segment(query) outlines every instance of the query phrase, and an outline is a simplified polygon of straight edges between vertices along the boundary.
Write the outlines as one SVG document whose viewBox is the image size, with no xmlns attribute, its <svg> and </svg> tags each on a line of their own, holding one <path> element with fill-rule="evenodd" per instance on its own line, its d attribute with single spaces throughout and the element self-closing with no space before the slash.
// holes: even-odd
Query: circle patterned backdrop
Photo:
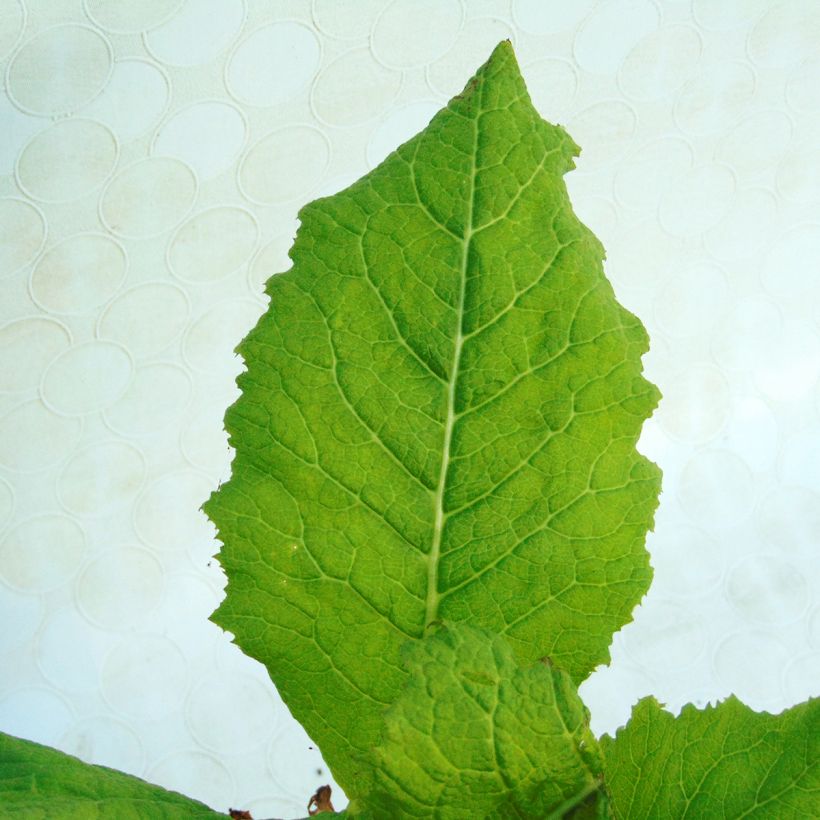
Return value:
<svg viewBox="0 0 820 820">
<path fill-rule="evenodd" d="M 237 804 L 261 816 L 303 816 L 306 799 L 329 776 L 318 752 L 284 708 L 264 669 L 241 654 L 207 618 L 224 593 L 213 528 L 197 508 L 229 473 L 231 456 L 220 422 L 242 363 L 231 351 L 265 309 L 264 280 L 285 268 L 300 205 L 349 185 L 425 124 L 505 37 L 512 39 L 535 103 L 547 119 L 565 124 L 584 152 L 567 181 L 576 210 L 609 249 L 606 269 L 620 300 L 646 323 L 653 343 L 645 368 L 665 397 L 641 438 L 641 449 L 664 469 L 664 492 L 649 546 L 656 575 L 651 591 L 612 645 L 612 666 L 599 670 L 581 687 L 599 734 L 623 724 L 635 699 L 651 692 L 674 710 L 736 693 L 754 708 L 777 711 L 820 691 L 820 563 L 820 211 L 820 9 L 815 2 L 755 0 L 392 0 L 142 0 L 0 0 L 0 54 L 5 82 L 0 104 L 0 608 L 0 729 L 145 777 L 224 809 Z"/>
</svg>

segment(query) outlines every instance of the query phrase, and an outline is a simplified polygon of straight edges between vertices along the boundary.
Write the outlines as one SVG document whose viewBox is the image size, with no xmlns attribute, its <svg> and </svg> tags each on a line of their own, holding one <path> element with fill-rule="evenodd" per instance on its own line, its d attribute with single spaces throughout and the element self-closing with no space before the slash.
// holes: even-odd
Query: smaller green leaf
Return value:
<svg viewBox="0 0 820 820">
<path fill-rule="evenodd" d="M 225 819 L 226 815 L 216 812 L 200 802 L 150 784 L 140 779 L 108 768 L 87 764 L 76 758 L 48 747 L 0 733 L 0 817 L 17 817 L 33 820 L 52 818 L 56 820 L 165 820 L 193 819 L 198 820 Z"/>
<path fill-rule="evenodd" d="M 615 817 L 642 820 L 646 818 L 718 818 L 725 820 L 744 818 L 794 820 L 820 816 L 820 699 L 814 699 L 776 715 L 755 712 L 733 697 L 716 706 L 700 710 L 688 704 L 677 718 L 662 709 L 652 697 L 637 703 L 629 723 L 612 738 L 606 736 L 601 740 L 606 780 Z"/>
<path fill-rule="evenodd" d="M 407 643 L 405 651 L 410 678 L 399 698 L 387 711 L 382 743 L 376 750 L 376 790 L 365 802 L 365 816 L 382 817 L 467 818 L 528 818 L 605 816 L 605 798 L 601 782 L 601 761 L 597 743 L 588 726 L 588 714 L 569 676 L 544 662 L 529 668 L 519 668 L 510 645 L 500 635 L 461 624 L 447 624 L 422 641 Z"/>
</svg>

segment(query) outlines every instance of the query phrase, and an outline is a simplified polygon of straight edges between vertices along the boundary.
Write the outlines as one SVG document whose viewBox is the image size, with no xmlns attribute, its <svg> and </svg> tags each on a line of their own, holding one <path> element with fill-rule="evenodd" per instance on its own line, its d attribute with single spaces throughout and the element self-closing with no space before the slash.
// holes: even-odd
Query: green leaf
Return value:
<svg viewBox="0 0 820 820">
<path fill-rule="evenodd" d="M 31 820 L 50 818 L 57 820 L 142 820 L 147 817 L 153 820 L 188 818 L 206 820 L 227 817 L 197 801 L 150 784 L 138 778 L 100 766 L 89 765 L 76 758 L 48 747 L 0 733 L 0 815 Z"/>
<path fill-rule="evenodd" d="M 631 820 L 678 818 L 696 820 L 703 818 L 777 820 L 805 820 L 820 814 L 820 699 L 815 699 L 775 715 L 754 712 L 732 696 L 718 706 L 699 710 L 688 704 L 677 718 L 662 709 L 653 698 L 643 699 L 634 709 L 630 722 L 612 738 L 605 736 L 601 741 L 605 763 L 605 776 L 616 818 Z"/>
<path fill-rule="evenodd" d="M 367 790 L 364 759 L 379 739 L 383 713 L 407 680 L 399 649 L 440 619 L 469 623 L 505 636 L 523 665 L 549 655 L 577 683 L 608 658 L 608 644 L 648 587 L 651 573 L 643 543 L 657 502 L 659 470 L 634 450 L 640 427 L 658 401 L 658 391 L 641 376 L 640 357 L 649 344 L 642 324 L 617 303 L 602 270 L 603 248 L 572 212 L 563 180 L 578 149 L 563 129 L 544 122 L 532 106 L 509 42 L 502 42 L 462 92 L 418 134 L 352 187 L 302 208 L 291 271 L 269 279 L 270 307 L 238 349 L 246 361 L 239 399 L 225 417 L 235 455 L 231 479 L 204 505 L 224 545 L 219 557 L 228 577 L 226 598 L 211 618 L 234 635 L 243 652 L 265 663 L 286 704 L 321 748 L 338 781 L 351 798 Z"/>
<path fill-rule="evenodd" d="M 567 674 L 542 662 L 528 668 L 519 668 L 509 644 L 500 636 L 464 625 L 448 624 L 426 639 L 409 645 L 406 653 L 410 679 L 406 689 L 387 713 L 384 739 L 376 754 L 377 786 L 365 804 L 374 817 L 410 817 L 456 820 L 467 818 L 605 817 L 606 800 L 601 781 L 601 760 L 597 742 L 588 725 L 588 714 Z"/>
</svg>

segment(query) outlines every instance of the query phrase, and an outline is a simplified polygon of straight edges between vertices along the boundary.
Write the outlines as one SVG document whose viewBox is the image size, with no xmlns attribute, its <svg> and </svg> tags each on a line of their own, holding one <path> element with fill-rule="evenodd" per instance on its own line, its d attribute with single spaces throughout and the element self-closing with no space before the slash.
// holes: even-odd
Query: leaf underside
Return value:
<svg viewBox="0 0 820 820">
<path fill-rule="evenodd" d="M 755 712 L 732 697 L 717 706 L 699 710 L 688 704 L 677 718 L 662 709 L 653 698 L 644 699 L 634 708 L 630 722 L 612 738 L 606 736 L 600 741 L 605 758 L 606 781 L 615 817 L 630 820 L 678 818 L 685 820 L 707 818 L 765 820 L 803 820 L 820 816 L 820 699 L 813 699 L 776 715 Z"/>
<path fill-rule="evenodd" d="M 177 820 L 184 817 L 193 820 L 223 820 L 227 816 L 216 812 L 199 802 L 112 769 L 87 764 L 74 757 L 36 743 L 0 733 L 0 816 L 25 818 L 29 820 L 151 820 Z"/>
<path fill-rule="evenodd" d="M 658 401 L 658 391 L 641 376 L 640 356 L 648 347 L 643 325 L 617 303 L 602 270 L 603 248 L 572 212 L 563 179 L 579 149 L 562 129 L 542 120 L 530 102 L 510 45 L 504 41 L 471 81 L 425 129 L 350 188 L 302 208 L 291 270 L 268 280 L 270 307 L 239 347 L 248 369 L 238 380 L 242 395 L 225 417 L 235 455 L 231 477 L 204 506 L 224 545 L 218 557 L 228 576 L 227 596 L 211 619 L 232 633 L 243 652 L 265 663 L 285 703 L 320 747 L 338 782 L 351 798 L 369 789 L 364 759 L 378 742 L 385 708 L 395 701 L 408 676 L 399 650 L 406 641 L 419 640 L 435 621 L 466 622 L 504 636 L 524 667 L 547 655 L 577 683 L 608 658 L 608 644 L 648 587 L 651 573 L 643 543 L 657 503 L 660 471 L 634 450 L 641 426 Z"/>
</svg>

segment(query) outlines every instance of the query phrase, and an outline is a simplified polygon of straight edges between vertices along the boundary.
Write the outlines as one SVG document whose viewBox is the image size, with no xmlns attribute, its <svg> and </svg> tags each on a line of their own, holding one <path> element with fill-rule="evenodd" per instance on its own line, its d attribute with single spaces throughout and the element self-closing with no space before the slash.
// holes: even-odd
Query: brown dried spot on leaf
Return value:
<svg viewBox="0 0 820 820">
<path fill-rule="evenodd" d="M 310 816 L 325 812 L 336 812 L 331 802 L 331 788 L 328 784 L 319 787 L 315 793 L 311 797 L 307 806 L 308 812 Z"/>
<path fill-rule="evenodd" d="M 253 820 L 251 813 L 247 810 L 239 810 L 231 808 L 229 810 L 229 816 L 234 820 Z"/>
</svg>

